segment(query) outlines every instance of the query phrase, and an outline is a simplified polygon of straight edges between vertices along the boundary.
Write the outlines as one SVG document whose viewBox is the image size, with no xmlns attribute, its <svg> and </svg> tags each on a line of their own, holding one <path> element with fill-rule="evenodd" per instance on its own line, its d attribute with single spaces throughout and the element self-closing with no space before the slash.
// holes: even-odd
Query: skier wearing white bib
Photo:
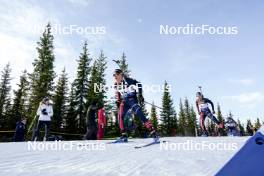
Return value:
<svg viewBox="0 0 264 176">
<path fill-rule="evenodd" d="M 212 101 L 206 98 L 204 98 L 201 92 L 197 92 L 196 95 L 196 105 L 198 112 L 200 116 L 200 126 L 202 130 L 202 135 L 207 136 L 208 136 L 208 133 L 206 129 L 204 124 L 206 116 L 207 117 L 209 117 L 213 122 L 217 124 L 219 128 L 223 128 L 223 123 L 220 123 L 214 115 L 215 114 L 214 105 Z M 212 108 L 212 113 L 209 107 L 209 103 L 210 104 Z"/>
</svg>

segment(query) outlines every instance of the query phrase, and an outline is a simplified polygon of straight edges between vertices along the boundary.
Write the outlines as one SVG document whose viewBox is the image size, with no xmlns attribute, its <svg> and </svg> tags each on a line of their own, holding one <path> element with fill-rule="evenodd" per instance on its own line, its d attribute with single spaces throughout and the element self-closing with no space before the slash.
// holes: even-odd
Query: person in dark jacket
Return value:
<svg viewBox="0 0 264 176">
<path fill-rule="evenodd" d="M 86 121 L 87 131 L 84 137 L 84 139 L 89 140 L 96 140 L 97 138 L 97 125 L 96 121 L 97 109 L 98 109 L 96 105 L 96 104 L 95 100 L 88 108 L 86 116 Z"/>
<path fill-rule="evenodd" d="M 20 121 L 16 123 L 16 127 L 14 137 L 14 142 L 18 142 L 25 141 L 26 124 L 26 118 L 22 118 L 21 121 Z"/>
</svg>

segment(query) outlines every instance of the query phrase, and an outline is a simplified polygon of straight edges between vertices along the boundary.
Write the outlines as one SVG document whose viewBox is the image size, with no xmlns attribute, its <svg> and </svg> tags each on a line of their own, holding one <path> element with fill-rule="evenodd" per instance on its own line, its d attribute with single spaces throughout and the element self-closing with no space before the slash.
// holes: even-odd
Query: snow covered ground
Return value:
<svg viewBox="0 0 264 176">
<path fill-rule="evenodd" d="M 30 175 L 45 176 L 50 175 L 55 176 L 57 175 L 70 176 L 74 175 L 97 176 L 105 175 L 110 176 L 124 176 L 128 175 L 139 176 L 139 175 L 154 176 L 158 175 L 163 176 L 212 176 L 227 162 L 246 141 L 249 137 L 198 137 L 194 138 L 190 137 L 173 137 L 169 138 L 163 138 L 160 140 L 166 140 L 166 142 L 139 149 L 133 148 L 136 146 L 149 143 L 153 139 L 130 139 L 131 142 L 124 144 L 106 144 L 110 141 L 83 141 L 45 142 L 37 142 L 30 145 L 26 142 L 18 143 L 0 143 L 0 175 L 5 176 Z"/>
</svg>

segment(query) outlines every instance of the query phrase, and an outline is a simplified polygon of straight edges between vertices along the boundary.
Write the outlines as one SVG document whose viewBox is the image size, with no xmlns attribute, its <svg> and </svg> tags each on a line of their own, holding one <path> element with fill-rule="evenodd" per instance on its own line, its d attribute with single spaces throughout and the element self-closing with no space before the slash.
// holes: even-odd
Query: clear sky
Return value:
<svg viewBox="0 0 264 176">
<path fill-rule="evenodd" d="M 32 70 L 32 60 L 37 57 L 36 44 L 40 36 L 40 31 L 33 31 L 34 27 L 43 27 L 49 22 L 54 25 L 65 27 L 72 25 L 76 25 L 80 27 L 105 27 L 105 34 L 55 34 L 55 41 L 56 70 L 59 74 L 64 65 L 71 81 L 76 73 L 76 61 L 81 51 L 82 44 L 86 39 L 92 57 L 97 57 L 102 48 L 109 61 L 107 72 L 107 82 L 112 83 L 112 71 L 115 67 L 111 60 L 120 57 L 122 52 L 126 53 L 132 76 L 145 84 L 163 84 L 166 79 L 172 86 L 172 96 L 177 109 L 180 98 L 188 97 L 193 105 L 198 84 L 204 87 L 205 96 L 221 104 L 224 116 L 231 109 L 235 117 L 244 120 L 250 117 L 258 117 L 264 120 L 264 86 L 263 75 L 264 27 L 263 21 L 264 13 L 264 3 L 260 0 L 247 1 L 237 0 L 232 1 L 226 0 L 221 1 L 211 0 L 189 0 L 185 1 L 173 0 L 149 0 L 143 1 L 137 0 L 96 0 L 16 1 L 1 0 L 0 13 L 0 70 L 10 61 L 13 70 L 12 74 L 13 80 L 11 85 L 15 85 L 23 69 Z M 219 26 L 236 26 L 238 30 L 238 35 L 160 35 L 160 25 L 183 26 L 191 24 L 198 26 L 202 25 Z M 145 93 L 145 99 L 150 102 L 154 101 L 157 106 L 161 104 L 161 93 Z"/>
</svg>

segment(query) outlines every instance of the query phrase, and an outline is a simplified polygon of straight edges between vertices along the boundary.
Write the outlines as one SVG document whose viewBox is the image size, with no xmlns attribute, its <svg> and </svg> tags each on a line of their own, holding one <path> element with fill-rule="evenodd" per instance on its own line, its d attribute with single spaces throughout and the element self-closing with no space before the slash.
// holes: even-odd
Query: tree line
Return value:
<svg viewBox="0 0 264 176">
<path fill-rule="evenodd" d="M 75 79 L 70 84 L 65 67 L 58 76 L 55 72 L 54 37 L 51 32 L 51 25 L 48 23 L 37 44 L 36 50 L 38 55 L 33 62 L 33 71 L 29 73 L 25 69 L 21 74 L 16 90 L 13 90 L 13 97 L 11 97 L 11 81 L 12 79 L 11 74 L 12 70 L 9 62 L 1 72 L 0 89 L 0 130 L 14 130 L 16 124 L 22 117 L 27 119 L 27 124 L 31 124 L 35 118 L 36 112 L 40 102 L 44 97 L 48 97 L 52 100 L 54 113 L 52 120 L 51 131 L 59 133 L 78 134 L 84 134 L 86 129 L 86 114 L 87 108 L 94 100 L 100 105 L 104 105 L 107 117 L 106 137 L 114 137 L 119 135 L 119 130 L 117 122 L 117 108 L 115 104 L 115 100 L 107 97 L 105 91 L 97 92 L 94 91 L 94 84 L 102 85 L 106 85 L 106 78 L 107 58 L 102 50 L 96 58 L 91 58 L 87 42 L 84 43 L 77 62 L 78 66 L 75 75 Z M 153 123 L 154 127 L 158 129 L 159 133 L 165 136 L 197 136 L 199 133 L 199 125 L 195 110 L 187 98 L 179 100 L 179 111 L 176 112 L 170 92 L 167 88 L 168 83 L 165 80 L 164 87 L 165 87 L 162 98 L 162 106 L 159 114 L 153 101 L 151 108 L 151 113 L 147 112 L 145 102 L 141 103 L 145 115 L 149 117 Z M 147 130 L 136 117 L 135 119 L 127 122 L 132 131 L 131 135 L 137 137 L 145 137 Z M 130 75 L 125 52 L 119 59 L 121 68 L 126 75 Z M 249 119 L 246 124 L 258 129 L 261 125 L 259 118 L 254 125 Z M 224 119 L 221 113 L 220 104 L 217 107 L 217 118 L 222 122 Z M 207 127 L 213 135 L 215 127 L 214 124 L 209 122 Z M 70 139 L 80 139 L 81 136 L 68 135 L 64 137 Z M 247 130 L 238 120 L 239 128 L 246 134 Z M 57 82 L 54 82 L 55 78 L 59 78 Z"/>
</svg>

